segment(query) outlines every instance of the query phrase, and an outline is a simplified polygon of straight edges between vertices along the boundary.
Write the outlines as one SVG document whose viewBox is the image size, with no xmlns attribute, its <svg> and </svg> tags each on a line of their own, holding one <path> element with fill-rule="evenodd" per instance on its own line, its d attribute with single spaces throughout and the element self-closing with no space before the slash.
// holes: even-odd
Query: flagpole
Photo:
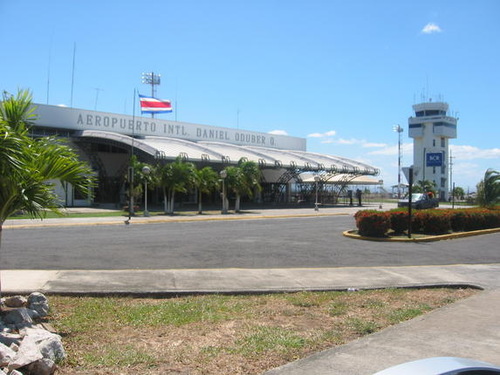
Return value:
<svg viewBox="0 0 500 375">
<path fill-rule="evenodd" d="M 131 148 L 131 152 L 128 171 L 129 175 L 129 213 L 128 220 L 124 222 L 129 225 L 132 216 L 134 212 L 133 208 L 134 206 L 133 194 L 134 174 L 134 169 L 132 165 L 132 162 L 134 154 L 134 141 L 135 119 L 135 106 L 136 90 L 134 87 L 133 106 L 132 133 Z"/>
<path fill-rule="evenodd" d="M 73 56 L 72 71 L 71 90 L 70 106 L 72 109 L 73 105 L 73 98 L 74 80 L 75 65 L 76 51 L 76 42 L 74 43 Z"/>
</svg>

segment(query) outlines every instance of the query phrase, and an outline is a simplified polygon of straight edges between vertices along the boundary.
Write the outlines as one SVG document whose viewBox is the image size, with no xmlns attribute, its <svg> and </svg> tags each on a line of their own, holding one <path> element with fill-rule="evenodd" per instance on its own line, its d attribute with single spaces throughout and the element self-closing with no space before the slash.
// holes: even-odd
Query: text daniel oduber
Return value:
<svg viewBox="0 0 500 375">
<path fill-rule="evenodd" d="M 78 116 L 77 125 L 97 127 L 102 127 L 114 129 L 128 129 L 135 132 L 145 132 L 153 134 L 162 134 L 183 137 L 188 137 L 191 135 L 185 129 L 185 125 L 176 125 L 167 123 L 159 124 L 153 121 L 135 120 L 130 120 L 123 118 L 108 116 L 104 116 L 89 114 L 83 115 L 81 112 Z M 267 137 L 263 135 L 248 134 L 241 132 L 229 132 L 225 130 L 213 129 L 204 129 L 196 126 L 196 138 L 200 139 L 230 141 L 252 143 L 254 144 L 274 146 L 275 142 L 274 137 Z"/>
</svg>

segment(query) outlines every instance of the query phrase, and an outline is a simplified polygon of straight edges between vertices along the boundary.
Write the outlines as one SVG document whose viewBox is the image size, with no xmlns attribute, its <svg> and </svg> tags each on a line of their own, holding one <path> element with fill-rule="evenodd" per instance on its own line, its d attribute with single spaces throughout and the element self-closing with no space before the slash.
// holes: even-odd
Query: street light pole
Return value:
<svg viewBox="0 0 500 375">
<path fill-rule="evenodd" d="M 401 199 L 401 134 L 404 130 L 399 124 L 394 126 L 393 125 L 393 130 L 398 133 L 398 199 Z"/>
<path fill-rule="evenodd" d="M 318 183 L 320 179 L 320 177 L 316 175 L 314 178 L 315 182 L 315 191 L 316 189 L 315 196 L 315 211 L 319 211 L 318 202 Z"/>
<path fill-rule="evenodd" d="M 413 180 L 413 176 L 414 170 L 412 165 L 409 169 L 408 180 L 409 184 L 408 215 L 408 238 L 411 239 L 412 233 L 412 194 Z"/>
<path fill-rule="evenodd" d="M 222 170 L 219 174 L 221 178 L 222 182 L 222 209 L 221 214 L 227 214 L 227 210 L 226 193 L 225 179 L 227 176 L 227 172 L 226 170 Z"/>
<path fill-rule="evenodd" d="M 151 170 L 148 166 L 144 166 L 142 169 L 142 172 L 145 177 L 145 196 L 144 203 L 145 201 L 144 217 L 149 217 L 150 215 L 148 211 L 147 200 L 147 193 L 148 187 L 147 182 L 148 184 L 147 177 L 150 174 Z"/>
</svg>

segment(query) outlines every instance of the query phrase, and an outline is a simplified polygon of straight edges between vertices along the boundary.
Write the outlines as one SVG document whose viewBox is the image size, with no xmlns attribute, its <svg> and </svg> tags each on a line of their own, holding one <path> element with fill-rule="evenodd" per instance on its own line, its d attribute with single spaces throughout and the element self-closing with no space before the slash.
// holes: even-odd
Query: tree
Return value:
<svg viewBox="0 0 500 375">
<path fill-rule="evenodd" d="M 157 184 L 156 177 L 155 168 L 152 166 L 146 163 L 139 162 L 136 155 L 133 155 L 130 159 L 130 165 L 133 169 L 132 186 L 130 183 L 130 174 L 128 170 L 124 176 L 126 183 L 126 195 L 129 201 L 129 210 L 131 202 L 132 204 L 131 211 L 129 212 L 134 213 L 134 208 L 135 202 L 139 202 L 143 195 L 144 191 L 144 187 L 146 180 L 148 183 L 148 189 L 153 187 Z M 142 171 L 145 166 L 150 168 L 151 171 L 149 175 L 145 175 Z M 132 194 L 132 200 L 130 199 Z"/>
<path fill-rule="evenodd" d="M 226 182 L 229 189 L 233 191 L 236 195 L 235 212 L 240 212 L 240 204 L 241 196 L 247 195 L 252 198 L 254 188 L 260 190 L 261 188 L 260 184 L 261 172 L 256 162 L 240 160 L 237 167 L 230 167 L 226 168 L 227 174 Z"/>
<path fill-rule="evenodd" d="M 70 184 L 83 195 L 89 195 L 94 182 L 93 173 L 90 167 L 85 163 L 79 160 L 77 154 L 60 140 L 53 138 L 32 138 L 27 134 L 34 118 L 31 94 L 25 90 L 20 90 L 16 96 L 10 96 L 4 93 L 0 106 L 0 244 L 3 224 L 8 217 L 21 209 L 33 218 L 44 218 L 47 210 L 60 214 L 61 207 L 59 197 L 55 194 L 52 181 L 59 181 Z"/>
<path fill-rule="evenodd" d="M 460 200 L 463 200 L 465 195 L 465 192 L 463 188 L 459 187 L 455 187 L 452 191 L 452 195 L 456 198 Z"/>
<path fill-rule="evenodd" d="M 166 164 L 161 164 L 157 169 L 159 177 L 158 178 L 158 185 L 163 188 L 164 197 L 165 213 L 170 214 L 174 214 L 175 193 L 178 192 L 185 193 L 194 186 L 194 172 L 195 168 L 193 164 L 188 162 L 184 162 L 181 157 L 177 157 L 174 162 Z"/>
<path fill-rule="evenodd" d="M 215 190 L 219 189 L 219 177 L 217 173 L 210 167 L 205 167 L 198 170 L 194 170 L 195 176 L 194 183 L 198 190 L 199 196 L 198 202 L 199 208 L 198 213 L 202 215 L 202 194 L 208 194 Z"/>
<path fill-rule="evenodd" d="M 412 192 L 415 193 L 423 193 L 432 192 L 435 197 L 436 195 L 436 189 L 437 185 L 434 181 L 426 180 L 419 180 L 412 188 Z"/>
<path fill-rule="evenodd" d="M 485 173 L 483 180 L 477 184 L 477 198 L 478 204 L 482 207 L 486 207 L 490 208 L 500 203 L 500 173 L 492 169 L 488 169 Z"/>
</svg>

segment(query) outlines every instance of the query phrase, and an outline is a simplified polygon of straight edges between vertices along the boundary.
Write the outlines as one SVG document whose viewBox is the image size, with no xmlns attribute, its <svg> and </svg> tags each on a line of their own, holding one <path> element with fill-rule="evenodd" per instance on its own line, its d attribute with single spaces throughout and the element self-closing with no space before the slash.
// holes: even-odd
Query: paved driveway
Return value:
<svg viewBox="0 0 500 375">
<path fill-rule="evenodd" d="M 15 229 L 3 231 L 2 246 L 2 268 L 7 269 L 109 269 L 156 269 L 259 268 L 373 266 L 427 265 L 500 263 L 500 252 L 498 248 L 500 233 L 429 243 L 381 243 L 355 240 L 343 237 L 341 232 L 355 227 L 352 216 L 323 217 L 230 221 L 180 222 L 140 225 L 79 226 L 75 227 Z"/>
</svg>

